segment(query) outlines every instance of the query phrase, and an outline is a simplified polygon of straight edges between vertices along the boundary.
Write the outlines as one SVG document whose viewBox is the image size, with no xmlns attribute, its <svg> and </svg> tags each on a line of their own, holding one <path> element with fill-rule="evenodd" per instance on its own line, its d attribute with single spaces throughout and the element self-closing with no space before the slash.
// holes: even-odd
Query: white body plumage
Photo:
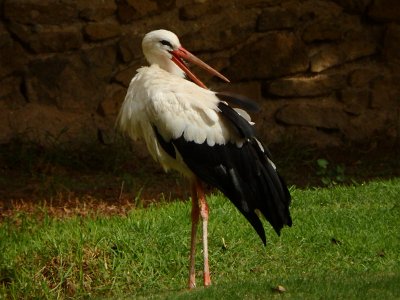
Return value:
<svg viewBox="0 0 400 300">
<path fill-rule="evenodd" d="M 162 149 L 156 138 L 153 126 L 155 126 L 163 138 L 167 141 L 183 136 L 186 141 L 201 144 L 205 143 L 211 147 L 215 145 L 223 145 L 229 142 L 235 143 L 239 146 L 243 143 L 243 139 L 237 135 L 230 124 L 220 117 L 218 105 L 220 101 L 212 91 L 200 87 L 192 82 L 165 71 L 155 64 L 148 67 L 143 67 L 137 70 L 137 74 L 132 80 L 118 117 L 117 123 L 121 130 L 134 139 L 143 138 L 152 157 L 162 165 L 165 170 L 174 169 L 189 177 L 194 175 L 179 156 L 175 160 Z"/>
</svg>

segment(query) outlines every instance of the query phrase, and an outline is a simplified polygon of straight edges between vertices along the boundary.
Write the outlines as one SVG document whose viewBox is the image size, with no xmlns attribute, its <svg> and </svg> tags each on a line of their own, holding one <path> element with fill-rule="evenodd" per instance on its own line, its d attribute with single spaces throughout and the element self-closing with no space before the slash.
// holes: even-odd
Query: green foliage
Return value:
<svg viewBox="0 0 400 300">
<path fill-rule="evenodd" d="M 78 298 L 205 299 L 261 299 L 282 297 L 292 299 L 398 299 L 400 295 L 400 235 L 400 207 L 398 199 L 400 192 L 400 179 L 346 187 L 338 185 L 328 188 L 301 190 L 291 188 L 293 198 L 292 213 L 294 223 L 292 228 L 284 228 L 280 238 L 276 236 L 269 225 L 265 225 L 268 241 L 265 248 L 252 228 L 230 203 L 220 195 L 209 196 L 210 212 L 209 236 L 210 258 L 213 285 L 207 289 L 200 287 L 190 292 L 186 291 L 190 228 L 190 203 L 179 201 L 169 204 L 153 205 L 146 209 L 136 209 L 126 216 L 98 216 L 57 219 L 46 216 L 39 218 L 24 213 L 16 214 L 0 222 L 0 299 L 47 298 L 74 299 Z M 202 266 L 200 236 L 196 267 L 199 272 Z M 284 286 L 285 292 L 279 292 L 277 286 Z M 201 286 L 201 272 L 196 281 Z"/>
<path fill-rule="evenodd" d="M 324 159 L 318 159 L 317 162 L 317 170 L 316 174 L 320 177 L 322 183 L 326 186 L 330 186 L 345 182 L 347 178 L 345 174 L 345 168 L 344 164 L 339 164 L 335 166 L 330 166 L 330 164 L 328 160 Z"/>
</svg>

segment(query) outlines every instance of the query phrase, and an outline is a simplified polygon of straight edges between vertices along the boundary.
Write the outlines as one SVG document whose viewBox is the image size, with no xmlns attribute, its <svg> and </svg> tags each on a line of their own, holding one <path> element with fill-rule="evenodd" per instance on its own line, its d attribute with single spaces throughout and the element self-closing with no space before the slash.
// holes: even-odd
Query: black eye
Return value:
<svg viewBox="0 0 400 300">
<path fill-rule="evenodd" d="M 163 45 L 165 45 L 171 48 L 172 50 L 172 46 L 170 42 L 166 40 L 162 40 L 159 42 Z"/>
</svg>

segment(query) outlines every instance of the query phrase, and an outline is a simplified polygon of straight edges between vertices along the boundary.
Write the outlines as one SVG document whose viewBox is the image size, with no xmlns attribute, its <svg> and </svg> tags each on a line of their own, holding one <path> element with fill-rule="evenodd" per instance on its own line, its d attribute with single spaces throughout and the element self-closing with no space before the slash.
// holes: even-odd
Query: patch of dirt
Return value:
<svg viewBox="0 0 400 300">
<path fill-rule="evenodd" d="M 46 214 L 60 218 L 78 215 L 85 216 L 93 214 L 116 215 L 124 215 L 134 208 L 145 207 L 152 203 L 174 201 L 178 199 L 186 200 L 190 196 L 188 182 L 175 172 L 166 173 L 147 154 L 128 148 L 99 147 L 80 149 L 58 149 L 47 150 L 35 145 L 22 145 L 16 144 L 0 146 L 0 220 L 8 216 L 21 212 L 34 214 L 39 216 Z M 351 147 L 344 149 L 328 149 L 294 148 L 289 145 L 271 147 L 275 162 L 289 186 L 294 185 L 301 188 L 331 184 L 346 184 L 359 183 L 379 178 L 400 177 L 400 151 L 398 145 L 387 145 L 375 143 L 366 147 Z M 317 164 L 319 158 L 329 163 L 325 171 Z M 213 189 L 208 187 L 209 193 Z"/>
</svg>

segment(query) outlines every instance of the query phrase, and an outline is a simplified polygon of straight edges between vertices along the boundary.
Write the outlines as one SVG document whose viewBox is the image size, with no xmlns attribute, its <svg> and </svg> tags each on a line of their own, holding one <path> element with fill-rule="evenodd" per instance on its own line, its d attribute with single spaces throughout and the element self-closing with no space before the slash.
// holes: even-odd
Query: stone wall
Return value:
<svg viewBox="0 0 400 300">
<path fill-rule="evenodd" d="M 267 143 L 292 142 L 331 146 L 385 139 L 394 141 L 399 138 L 400 124 L 400 0 L 212 0 L 0 0 L 0 143 L 5 143 L 14 138 L 39 140 L 43 144 L 69 140 L 80 142 L 101 138 L 107 142 L 112 141 L 115 116 L 137 67 L 145 64 L 141 51 L 141 39 L 147 31 L 162 28 L 172 30 L 180 36 L 182 44 L 230 78 L 232 85 L 224 84 L 215 79 L 211 79 L 198 69 L 194 71 L 213 89 L 234 91 L 252 97 L 260 103 L 263 110 L 255 115 L 259 131 Z"/>
</svg>

